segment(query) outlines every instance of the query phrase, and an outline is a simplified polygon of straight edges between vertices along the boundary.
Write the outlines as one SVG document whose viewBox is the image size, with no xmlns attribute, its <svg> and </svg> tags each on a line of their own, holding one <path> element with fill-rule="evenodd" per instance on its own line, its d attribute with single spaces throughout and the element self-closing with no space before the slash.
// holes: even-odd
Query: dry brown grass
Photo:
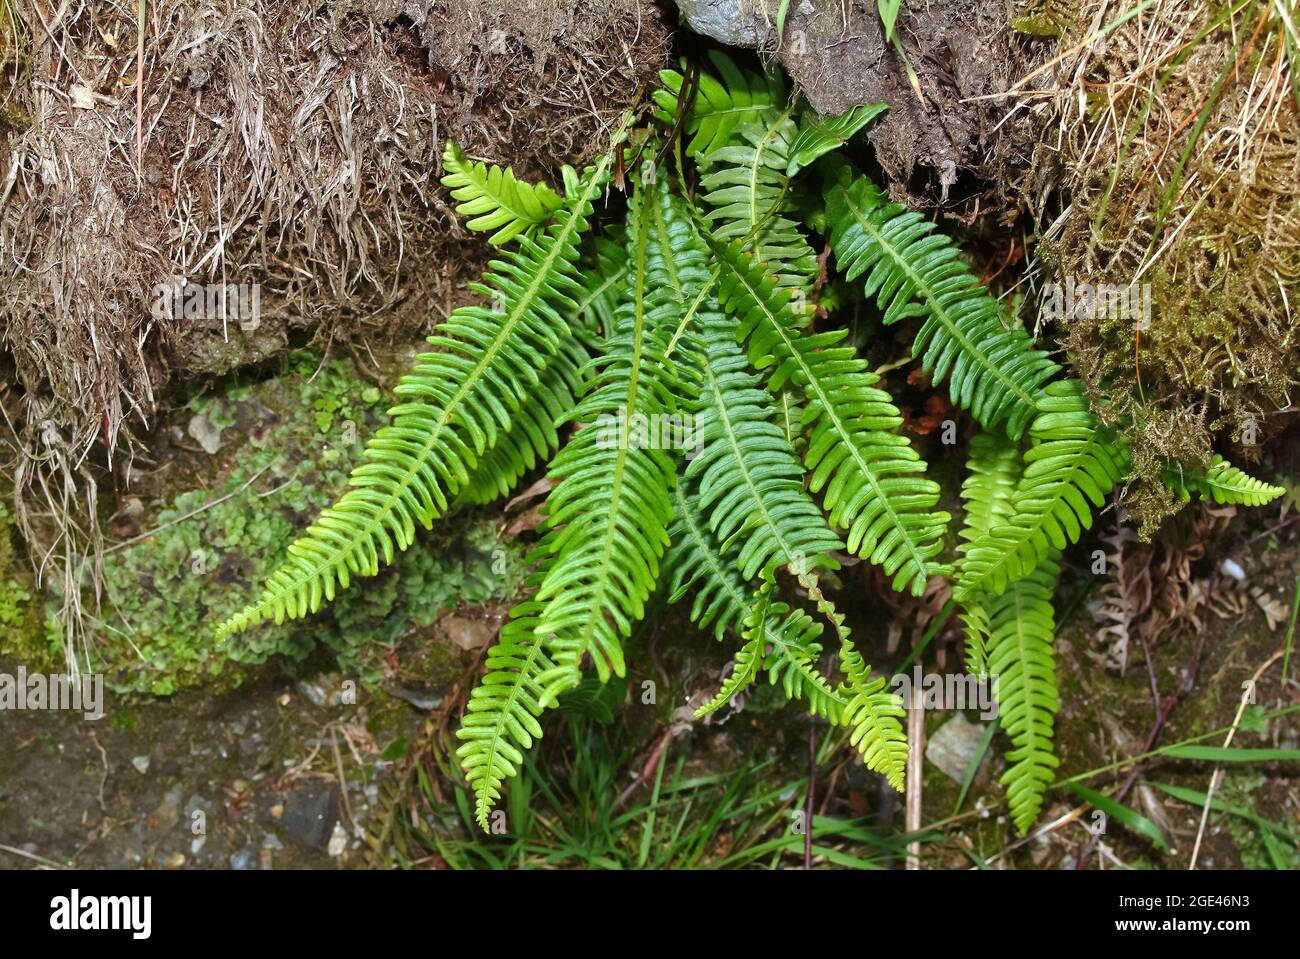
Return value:
<svg viewBox="0 0 1300 959">
<path fill-rule="evenodd" d="M 92 591 L 99 538 L 95 487 L 110 471 L 121 486 L 166 385 L 177 375 L 225 372 L 310 338 L 369 360 L 369 347 L 423 332 L 460 298 L 460 282 L 479 271 L 486 251 L 457 225 L 438 182 L 444 141 L 452 136 L 469 152 L 538 177 L 586 160 L 667 55 L 667 34 L 657 9 L 642 0 L 531 0 L 512 5 L 426 0 L 210 0 L 148 3 L 141 65 L 136 0 L 6 0 L 1 4 L 0 217 L 4 271 L 0 284 L 0 370 L 4 370 L 18 512 L 36 563 L 74 605 Z M 153 318 L 153 288 L 173 275 L 200 283 L 260 283 L 261 325 L 247 331 L 231 323 Z"/>
</svg>

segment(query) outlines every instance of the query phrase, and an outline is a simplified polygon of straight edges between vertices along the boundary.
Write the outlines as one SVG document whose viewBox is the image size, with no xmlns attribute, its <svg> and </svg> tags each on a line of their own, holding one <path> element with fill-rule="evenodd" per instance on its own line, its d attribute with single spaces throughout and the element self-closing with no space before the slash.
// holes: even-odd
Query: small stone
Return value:
<svg viewBox="0 0 1300 959">
<path fill-rule="evenodd" d="M 285 809 L 284 804 L 276 804 L 271 807 L 270 812 L 273 818 L 278 820 L 283 816 Z"/>
<path fill-rule="evenodd" d="M 336 822 L 328 843 L 327 852 L 331 857 L 338 857 L 345 851 L 347 844 L 347 836 L 341 824 Z"/>
<path fill-rule="evenodd" d="M 149 770 L 151 763 L 150 757 L 146 755 L 138 756 L 132 758 L 131 762 L 135 769 L 141 774 L 146 774 Z"/>
<path fill-rule="evenodd" d="M 183 867 L 187 861 L 186 857 L 183 853 L 177 852 L 169 856 L 165 862 L 165 867 L 169 869 L 175 869 Z"/>
<path fill-rule="evenodd" d="M 251 869 L 258 855 L 258 851 L 250 847 L 245 847 L 230 856 L 229 860 L 230 868 L 237 871 L 243 871 Z"/>
<path fill-rule="evenodd" d="M 284 811 L 280 819 L 281 829 L 288 838 L 304 846 L 317 849 L 326 849 L 330 840 L 333 827 L 337 821 L 337 808 L 340 796 L 339 785 L 332 780 L 314 778 L 302 781 L 293 787 L 284 804 Z"/>
<path fill-rule="evenodd" d="M 1221 567 L 1222 572 L 1238 582 L 1244 582 L 1246 578 L 1246 572 L 1235 560 L 1228 558 L 1223 560 Z"/>
<path fill-rule="evenodd" d="M 487 645 L 493 638 L 494 632 L 486 623 L 460 616 L 448 616 L 443 619 L 440 624 L 450 642 L 462 650 L 469 651 L 480 649 Z"/>
<path fill-rule="evenodd" d="M 221 446 L 221 428 L 213 426 L 205 413 L 193 415 L 188 423 L 187 432 L 209 455 L 217 453 Z"/>
<path fill-rule="evenodd" d="M 960 712 L 936 730 L 927 743 L 925 751 L 925 758 L 956 782 L 963 782 L 970 764 L 978 749 L 985 731 L 985 723 L 970 723 Z M 986 752 L 976 779 L 982 778 L 989 757 Z"/>
</svg>

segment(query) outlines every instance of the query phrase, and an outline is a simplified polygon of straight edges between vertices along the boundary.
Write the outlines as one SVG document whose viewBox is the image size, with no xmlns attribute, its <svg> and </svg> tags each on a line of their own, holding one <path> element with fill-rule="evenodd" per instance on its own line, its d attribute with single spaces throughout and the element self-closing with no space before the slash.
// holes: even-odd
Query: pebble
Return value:
<svg viewBox="0 0 1300 959">
<path fill-rule="evenodd" d="M 147 773 L 150 767 L 151 763 L 150 757 L 146 755 L 138 756 L 132 758 L 131 762 L 135 769 L 142 775 Z"/>
</svg>

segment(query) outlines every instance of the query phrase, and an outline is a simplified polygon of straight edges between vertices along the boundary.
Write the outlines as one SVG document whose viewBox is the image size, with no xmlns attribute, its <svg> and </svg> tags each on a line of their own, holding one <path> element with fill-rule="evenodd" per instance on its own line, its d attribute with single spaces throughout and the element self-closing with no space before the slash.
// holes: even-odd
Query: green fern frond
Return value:
<svg viewBox="0 0 1300 959">
<path fill-rule="evenodd" d="M 713 698 L 694 712 L 695 718 L 702 718 L 722 708 L 756 680 L 761 672 L 765 660 L 766 636 L 775 583 L 770 577 L 759 588 L 750 611 L 744 618 L 741 633 L 743 645 L 736 653 L 732 670 Z"/>
<path fill-rule="evenodd" d="M 1219 454 L 1215 454 L 1210 466 L 1204 470 L 1187 469 L 1174 465 L 1164 471 L 1164 482 L 1185 500 L 1190 499 L 1192 495 L 1221 504 L 1243 505 L 1253 507 L 1266 505 L 1286 493 L 1285 487 L 1268 484 L 1252 477 L 1230 463 Z"/>
<path fill-rule="evenodd" d="M 744 124 L 736 131 L 735 142 L 716 150 L 701 160 L 700 198 L 707 210 L 705 218 L 713 235 L 725 241 L 738 240 L 761 261 L 783 286 L 809 287 L 820 271 L 815 254 L 794 218 L 795 211 L 787 169 L 792 144 L 799 128 L 788 112 L 770 110 L 758 121 Z"/>
<path fill-rule="evenodd" d="M 739 69 L 731 58 L 719 51 L 710 51 L 708 55 L 719 77 L 700 69 L 698 76 L 698 88 L 685 120 L 685 131 L 692 136 L 686 148 L 687 156 L 706 156 L 728 143 L 738 125 L 757 119 L 770 109 L 783 107 L 787 99 L 784 82 L 776 73 L 760 75 Z M 652 96 L 659 109 L 655 116 L 668 127 L 674 126 L 684 106 L 680 101 L 687 78 L 676 70 L 662 70 L 659 75 L 663 88 L 654 92 Z"/>
<path fill-rule="evenodd" d="M 1039 402 L 1039 414 L 1029 430 L 1034 443 L 1024 456 L 1025 468 L 1013 495 L 1011 518 L 970 543 L 964 554 L 953 597 L 963 602 L 980 592 L 1000 594 L 1010 583 L 1032 572 L 1053 547 L 1059 550 L 1077 541 L 1083 530 L 1092 527 L 1092 507 L 1103 507 L 1106 496 L 1128 471 L 1128 460 L 1122 442 L 1091 413 L 1081 384 L 1070 379 L 1047 385 Z"/>
<path fill-rule="evenodd" d="M 493 261 L 485 283 L 471 287 L 499 304 L 500 311 L 477 305 L 457 308 L 427 341 L 439 351 L 421 354 L 395 391 L 405 401 L 389 411 L 394 420 L 371 438 L 364 452 L 365 461 L 351 472 L 348 490 L 289 547 L 289 559 L 268 579 L 259 599 L 217 627 L 218 640 L 269 618 L 277 622 L 315 612 L 356 576 L 371 576 L 412 543 L 416 523 L 428 528 L 466 483 L 484 453 L 495 445 L 523 404 L 537 402 L 538 381 L 569 332 L 563 313 L 575 309 L 577 238 L 587 230 L 592 201 L 604 184 L 610 162 L 607 156 L 589 173 L 553 226 L 534 241 L 521 235 L 519 249 Z"/>
<path fill-rule="evenodd" d="M 444 167 L 448 171 L 441 182 L 450 189 L 452 198 L 458 202 L 457 212 L 468 219 L 467 226 L 477 232 L 495 231 L 487 241 L 495 246 L 502 246 L 520 234 L 531 234 L 547 222 L 564 203 L 563 199 L 545 184 L 531 184 L 517 179 L 511 169 L 469 160 L 453 141 L 448 140 L 444 152 Z"/>
<path fill-rule="evenodd" d="M 535 631 L 542 604 L 532 597 L 516 605 L 486 657 L 486 672 L 471 693 L 457 737 L 465 742 L 456 751 L 475 798 L 475 815 L 480 826 L 487 832 L 489 812 L 500 797 L 504 780 L 517 775 L 524 753 L 543 735 L 539 719 L 544 710 L 542 677 L 554 667 Z M 526 586 L 536 589 L 545 575 L 544 567 L 532 576 Z"/>
<path fill-rule="evenodd" d="M 1000 305 L 968 270 L 949 238 L 933 232 L 934 225 L 899 204 L 888 203 L 883 193 L 865 177 L 849 177 L 846 172 L 827 191 L 827 214 L 831 229 L 831 245 L 840 268 L 848 281 L 865 275 L 865 292 L 884 310 L 884 323 L 891 324 L 912 316 L 924 318 L 912 347 L 936 385 L 947 379 L 952 402 L 969 411 L 986 430 L 1004 430 L 1010 438 L 1018 439 L 1036 412 L 1035 401 L 1040 388 L 1060 370 L 1046 353 L 1034 349 L 1028 333 L 1018 324 L 1006 325 Z"/>
<path fill-rule="evenodd" d="M 674 604 L 693 588 L 697 589 L 690 614 L 691 620 L 704 629 L 712 628 L 719 640 L 728 629 L 739 632 L 755 601 L 750 588 L 739 576 L 735 545 L 724 551 L 708 531 L 696 494 L 688 489 L 690 482 L 682 482 L 673 490 L 675 517 L 671 533 L 673 545 L 664 565 L 670 571 L 669 602 Z M 768 608 L 762 640 L 767 651 L 762 661 L 772 684 L 780 684 L 788 699 L 805 701 L 810 712 L 837 722 L 848 699 L 835 690 L 816 666 L 822 651 L 817 641 L 824 628 L 803 611 L 774 600 Z"/>
<path fill-rule="evenodd" d="M 1022 836 L 1038 816 L 1047 786 L 1052 782 L 1059 761 L 1053 750 L 1054 717 L 1059 705 L 1053 648 L 1055 624 L 1051 600 L 1059 573 L 1060 552 L 1053 547 L 1029 574 L 1011 584 L 1003 594 L 988 601 L 989 634 L 988 669 L 995 682 L 1000 724 L 1010 737 L 1014 747 L 1006 756 L 1011 765 L 1001 778 L 1007 790 L 1012 819 Z"/>
<path fill-rule="evenodd" d="M 964 523 L 958 534 L 962 541 L 957 547 L 959 555 L 964 558 L 971 545 L 992 530 L 1008 523 L 1013 515 L 1013 495 L 1022 470 L 1019 446 L 999 433 L 980 433 L 972 439 L 967 463 L 968 475 L 962 484 L 961 494 L 964 504 Z M 967 667 L 975 676 L 987 673 L 987 647 L 990 628 L 989 615 L 982 596 L 977 594 L 967 599 L 960 614 L 966 638 L 965 648 Z"/>
<path fill-rule="evenodd" d="M 951 568 L 935 560 L 943 548 L 943 537 L 950 514 L 933 510 L 939 499 L 939 485 L 924 477 L 925 465 L 905 438 L 893 432 L 903 420 L 887 394 L 874 386 L 878 379 L 850 347 L 837 346 L 848 331 L 803 332 L 789 307 L 790 291 L 779 287 L 739 245 L 708 240 L 724 271 L 719 289 L 724 308 L 738 319 L 738 337 L 747 342 L 750 362 L 757 369 L 769 371 L 769 390 L 776 392 L 791 381 L 805 396 L 804 427 L 811 430 L 805 461 L 813 493 L 821 492 L 832 525 L 846 531 L 848 550 L 882 567 L 893 579 L 893 588 L 923 595 L 928 576 L 948 574 Z"/>
<path fill-rule="evenodd" d="M 482 505 L 509 494 L 524 475 L 542 462 L 547 462 L 560 446 L 560 437 L 555 424 L 565 418 L 574 405 L 580 385 L 580 371 L 590 359 L 590 353 L 578 337 L 571 336 L 565 340 L 542 374 L 531 401 L 523 404 L 514 416 L 508 428 L 491 449 L 487 450 L 460 494 L 460 502 Z"/>
<path fill-rule="evenodd" d="M 633 226 L 632 266 L 628 295 L 604 344 L 604 354 L 589 363 L 587 392 L 572 416 L 585 426 L 553 460 L 549 474 L 558 481 L 547 501 L 548 541 L 556 560 L 537 594 L 544 605 L 536 630 L 545 639 L 556 666 L 543 677 L 547 685 L 545 703 L 578 682 L 584 659 L 590 654 L 601 680 L 626 675 L 621 643 L 641 616 L 658 576 L 660 558 L 668 542 L 666 527 L 673 514 L 668 494 L 675 481 L 674 465 L 666 451 L 629 442 L 622 427 L 634 417 L 661 414 L 676 404 L 660 376 L 663 366 L 663 341 L 647 314 L 647 248 L 649 225 L 639 197 L 632 198 L 629 214 Z"/>
<path fill-rule="evenodd" d="M 885 679 L 870 679 L 870 670 L 850 642 L 846 639 L 841 642 L 840 667 L 849 679 L 842 692 L 849 698 L 839 724 L 850 728 L 850 743 L 862 755 L 867 768 L 885 775 L 890 785 L 900 792 L 904 791 L 907 759 L 909 749 L 905 733 L 899 720 L 906 715 L 900 696 L 885 690 Z"/>
<path fill-rule="evenodd" d="M 837 116 L 822 118 L 811 112 L 806 112 L 800 123 L 798 132 L 790 147 L 786 170 L 787 176 L 793 176 L 822 156 L 846 144 L 850 138 L 888 108 L 886 103 L 873 103 L 856 106 Z"/>
<path fill-rule="evenodd" d="M 803 468 L 784 435 L 771 419 L 771 400 L 757 376 L 749 371 L 745 356 L 736 343 L 733 329 L 718 323 L 705 331 L 706 363 L 704 373 L 703 401 L 697 427 L 702 444 L 701 452 L 687 464 L 685 475 L 697 482 L 702 506 L 708 512 L 710 529 L 723 544 L 738 543 L 740 571 L 747 581 L 778 566 L 796 564 L 803 568 L 838 565 L 827 554 L 842 547 L 803 485 Z"/>
</svg>

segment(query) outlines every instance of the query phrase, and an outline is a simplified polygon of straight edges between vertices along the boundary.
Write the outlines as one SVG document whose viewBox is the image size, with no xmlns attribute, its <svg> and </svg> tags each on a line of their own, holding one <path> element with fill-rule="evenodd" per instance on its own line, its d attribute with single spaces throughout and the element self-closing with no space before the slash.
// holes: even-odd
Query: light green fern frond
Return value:
<svg viewBox="0 0 1300 959">
<path fill-rule="evenodd" d="M 547 702 L 579 681 L 583 660 L 590 655 L 601 679 L 626 675 L 621 642 L 644 613 L 645 603 L 657 580 L 660 558 L 668 542 L 666 527 L 672 516 L 669 492 L 675 481 L 674 464 L 666 451 L 632 442 L 627 430 L 635 417 L 660 415 L 676 405 L 663 379 L 663 338 L 647 316 L 647 241 L 649 229 L 640 198 L 631 200 L 632 263 L 628 294 L 603 345 L 605 353 L 589 364 L 587 391 L 572 417 L 585 425 L 553 460 L 549 474 L 558 481 L 547 501 L 548 542 L 557 559 L 537 592 L 544 605 L 536 630 L 546 641 L 556 666 L 545 675 Z"/>
<path fill-rule="evenodd" d="M 1210 466 L 1204 470 L 1186 469 L 1175 465 L 1165 470 L 1165 483 L 1185 500 L 1194 494 L 1199 498 L 1222 504 L 1232 504 L 1253 507 L 1266 505 L 1286 493 L 1284 487 L 1269 484 L 1254 478 L 1232 465 L 1219 454 L 1215 454 Z"/>
<path fill-rule="evenodd" d="M 607 156 L 591 171 L 553 226 L 534 241 L 521 235 L 519 249 L 493 261 L 485 282 L 472 288 L 498 304 L 499 310 L 477 305 L 456 309 L 428 340 L 439 351 L 421 354 L 395 391 L 405 401 L 389 411 L 394 420 L 371 438 L 363 454 L 365 461 L 352 471 L 347 492 L 289 547 L 289 558 L 268 580 L 259 599 L 218 627 L 218 639 L 271 618 L 277 622 L 315 612 L 356 576 L 370 576 L 412 542 L 417 523 L 427 528 L 466 484 L 483 454 L 494 446 L 523 404 L 536 402 L 541 376 L 570 332 L 562 314 L 575 308 L 577 240 L 586 229 L 592 201 L 604 184 L 609 163 Z"/>
<path fill-rule="evenodd" d="M 803 488 L 803 468 L 782 432 L 771 420 L 772 402 L 757 376 L 749 371 L 747 361 L 726 324 L 720 322 L 704 332 L 706 358 L 703 399 L 697 425 L 703 449 L 687 465 L 685 475 L 697 481 L 702 507 L 708 512 L 710 530 L 724 545 L 735 541 L 740 547 L 738 560 L 743 578 L 749 580 L 780 565 L 796 564 L 801 568 L 838 565 L 827 554 L 841 547 L 816 504 Z"/>
<path fill-rule="evenodd" d="M 947 574 L 951 568 L 937 561 L 950 514 L 933 509 L 940 495 L 938 484 L 924 477 L 925 465 L 905 438 L 894 432 L 903 419 L 887 394 L 874 386 L 878 379 L 850 347 L 838 346 L 847 330 L 804 333 L 789 308 L 790 291 L 779 287 L 738 244 L 726 245 L 710 238 L 709 243 L 724 270 L 720 286 L 722 304 L 738 321 L 738 337 L 748 342 L 748 357 L 755 368 L 769 371 L 769 389 L 776 393 L 787 381 L 799 388 L 806 400 L 804 427 L 811 430 L 805 461 L 813 493 L 821 492 L 833 526 L 845 530 L 848 550 L 882 567 L 893 579 L 893 588 L 923 595 L 928 576 Z"/>
<path fill-rule="evenodd" d="M 448 140 L 444 152 L 444 166 L 447 172 L 441 182 L 450 189 L 452 198 L 458 202 L 457 212 L 468 219 L 467 227 L 478 232 L 494 231 L 488 242 L 500 247 L 519 235 L 535 233 L 563 204 L 563 199 L 545 184 L 531 184 L 517 179 L 511 169 L 469 160 L 453 141 Z"/>
<path fill-rule="evenodd" d="M 542 676 L 554 667 L 535 631 L 541 606 L 534 596 L 516 605 L 486 657 L 486 672 L 471 693 L 457 737 L 465 742 L 456 751 L 475 798 L 475 816 L 486 832 L 490 811 L 500 797 L 504 780 L 517 775 L 524 753 L 543 735 L 539 719 L 544 710 Z M 545 575 L 544 567 L 532 576 L 526 586 L 536 589 Z"/>
<path fill-rule="evenodd" d="M 1001 778 L 1007 790 L 1012 819 L 1020 833 L 1025 834 L 1039 814 L 1045 790 L 1052 781 L 1059 762 L 1053 751 L 1054 714 L 1059 710 L 1053 644 L 1055 625 L 1051 600 L 1059 573 L 1060 552 L 1053 547 L 1029 574 L 1011 584 L 1003 594 L 988 601 L 989 635 L 988 669 L 994 677 L 1000 724 L 1010 737 L 1014 747 L 1006 756 L 1011 765 Z"/>
<path fill-rule="evenodd" d="M 524 475 L 540 463 L 548 461 L 560 445 L 560 437 L 555 424 L 565 418 L 574 405 L 580 382 L 580 371 L 590 359 L 590 354 L 580 338 L 571 335 L 562 344 L 542 374 L 531 401 L 523 404 L 515 414 L 508 428 L 493 447 L 487 450 L 459 496 L 462 502 L 482 505 L 509 494 Z"/>
<path fill-rule="evenodd" d="M 708 56 L 718 76 L 704 70 L 699 70 L 697 90 L 684 121 L 686 132 L 693 135 L 685 150 L 688 156 L 707 155 L 729 142 L 737 126 L 747 121 L 756 120 L 772 107 L 784 107 L 787 97 L 784 82 L 776 73 L 761 75 L 741 70 L 727 55 L 719 51 L 710 51 Z M 659 75 L 663 88 L 654 92 L 653 97 L 658 107 L 656 117 L 670 128 L 674 125 L 685 105 L 680 102 L 687 84 L 686 76 L 677 71 L 664 69 Z"/>
<path fill-rule="evenodd" d="M 850 743 L 862 755 L 867 768 L 885 775 L 891 786 L 902 793 L 905 787 L 907 757 L 909 749 L 905 733 L 900 721 L 906 714 L 900 696 L 885 690 L 885 679 L 870 679 L 870 670 L 846 638 L 841 645 L 839 666 L 849 679 L 843 691 L 849 698 L 839 724 L 850 728 Z"/>
<path fill-rule="evenodd" d="M 962 541 L 958 546 L 958 552 L 963 558 L 973 542 L 1009 521 L 1013 512 L 1012 497 L 1022 469 L 1019 445 L 999 433 L 980 433 L 972 439 L 967 463 L 968 475 L 963 483 L 961 493 L 964 504 L 964 523 L 958 534 Z M 990 627 L 988 611 L 980 593 L 967 598 L 960 615 L 964 625 L 967 668 L 978 676 L 987 673 L 987 643 Z"/>
<path fill-rule="evenodd" d="M 1004 430 L 1010 438 L 1019 438 L 1035 413 L 1038 390 L 1060 370 L 1045 352 L 1035 350 L 1028 334 L 1020 324 L 1007 325 L 997 300 L 973 277 L 949 239 L 932 231 L 934 225 L 899 204 L 889 203 L 883 193 L 865 177 L 849 177 L 846 171 L 827 191 L 827 214 L 831 229 L 831 245 L 841 271 L 849 281 L 865 275 L 865 295 L 876 300 L 888 325 L 913 316 L 924 318 L 912 348 L 936 384 L 948 379 L 950 398 L 989 430 Z"/>
<path fill-rule="evenodd" d="M 1092 527 L 1092 507 L 1103 507 L 1106 496 L 1128 471 L 1128 460 L 1122 442 L 1091 413 L 1081 384 L 1069 379 L 1047 385 L 1039 402 L 1039 414 L 1029 430 L 1034 443 L 1024 456 L 1025 468 L 1013 495 L 1011 518 L 970 543 L 964 554 L 953 597 L 963 602 L 980 592 L 999 594 L 1012 582 L 1030 573 L 1048 554 L 1050 548 L 1062 549 L 1077 541 L 1083 530 Z"/>
</svg>

